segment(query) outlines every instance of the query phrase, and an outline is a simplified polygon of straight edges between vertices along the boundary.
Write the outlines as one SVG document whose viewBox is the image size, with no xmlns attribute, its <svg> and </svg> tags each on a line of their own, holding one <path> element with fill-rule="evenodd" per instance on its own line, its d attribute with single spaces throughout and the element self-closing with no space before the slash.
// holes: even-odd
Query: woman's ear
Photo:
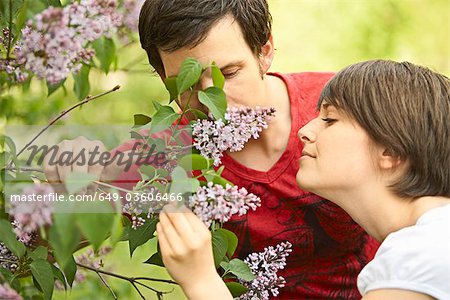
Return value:
<svg viewBox="0 0 450 300">
<path fill-rule="evenodd" d="M 384 171 L 395 170 L 400 166 L 403 161 L 400 157 L 392 152 L 392 150 L 385 148 L 381 148 L 379 154 L 379 160 L 378 158 L 379 163 L 379 167 Z"/>
<path fill-rule="evenodd" d="M 267 73 L 272 63 L 274 55 L 275 47 L 274 49 L 273 37 L 274 36 L 270 35 L 268 41 L 262 46 L 261 51 L 260 57 L 259 57 L 261 69 L 262 74 L 263 74 Z"/>
</svg>

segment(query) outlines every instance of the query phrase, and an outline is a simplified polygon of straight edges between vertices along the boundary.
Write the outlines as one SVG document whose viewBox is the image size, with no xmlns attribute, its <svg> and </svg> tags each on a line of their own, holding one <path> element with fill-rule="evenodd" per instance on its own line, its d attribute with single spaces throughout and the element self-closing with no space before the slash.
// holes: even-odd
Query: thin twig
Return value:
<svg viewBox="0 0 450 300">
<path fill-rule="evenodd" d="M 8 42 L 6 54 L 6 60 L 9 60 L 10 56 L 11 45 L 12 39 L 12 17 L 13 19 L 12 14 L 13 14 L 12 9 L 12 0 L 9 0 L 9 22 L 8 27 L 9 32 L 8 37 Z"/>
<path fill-rule="evenodd" d="M 35 172 L 44 173 L 43 170 L 37 168 L 27 167 L 6 167 L 5 170 L 10 171 L 14 171 L 31 172 Z M 109 188 L 115 189 L 126 193 L 134 193 L 133 191 L 118 187 L 118 186 L 111 185 L 101 181 L 93 181 L 95 184 Z"/>
<path fill-rule="evenodd" d="M 171 284 L 178 285 L 177 283 L 171 280 L 160 279 L 147 277 L 138 277 L 136 278 L 132 277 L 128 277 L 102 270 L 98 269 L 85 265 L 84 265 L 77 263 L 77 265 L 83 268 L 91 270 L 96 272 L 100 272 L 102 274 L 119 278 L 125 280 L 129 281 L 144 280 L 159 282 L 161 282 Z"/>
<path fill-rule="evenodd" d="M 119 89 L 120 89 L 120 85 L 118 85 L 106 92 L 99 94 L 95 96 L 89 96 L 87 97 L 82 101 L 73 106 L 59 114 L 58 116 L 48 123 L 46 127 L 44 128 L 29 142 L 17 153 L 17 157 L 27 149 L 37 138 L 51 126 L 68 113 L 76 108 L 85 104 L 93 100 L 101 97 L 111 93 Z"/>
<path fill-rule="evenodd" d="M 144 296 L 136 285 L 135 282 L 131 282 L 132 285 L 139 294 L 142 299 L 145 300 L 145 297 Z"/>
<path fill-rule="evenodd" d="M 178 283 L 174 281 L 170 280 L 160 279 L 155 278 L 141 277 L 134 277 L 135 280 L 144 280 L 148 281 L 161 282 L 171 284 L 178 285 Z"/>
<path fill-rule="evenodd" d="M 117 300 L 118 299 L 116 295 L 110 286 L 100 273 L 97 272 L 97 274 L 103 283 L 109 290 L 111 293 L 113 297 L 113 298 Z"/>
<path fill-rule="evenodd" d="M 138 281 L 139 280 L 146 280 L 150 281 L 163 282 L 173 284 L 177 284 L 176 282 L 169 280 L 160 279 L 143 277 L 136 277 L 138 278 L 131 277 L 127 277 L 122 275 L 109 272 L 94 268 L 94 267 L 89 266 L 78 263 L 76 263 L 77 266 L 93 271 L 99 275 L 99 276 L 102 274 L 125 280 L 131 283 L 133 287 L 134 287 L 141 297 L 141 298 L 145 300 L 145 298 L 142 293 L 137 286 L 138 285 L 142 286 L 156 293 L 158 296 L 161 295 L 169 293 L 174 291 L 167 292 L 159 291 L 145 284 Z"/>
</svg>

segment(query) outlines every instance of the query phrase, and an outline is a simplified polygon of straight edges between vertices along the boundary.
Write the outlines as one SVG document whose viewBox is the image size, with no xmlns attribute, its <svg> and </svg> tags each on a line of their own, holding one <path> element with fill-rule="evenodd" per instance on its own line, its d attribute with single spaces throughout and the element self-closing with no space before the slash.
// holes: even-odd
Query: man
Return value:
<svg viewBox="0 0 450 300">
<path fill-rule="evenodd" d="M 286 286 L 280 292 L 278 299 L 355 299 L 360 297 L 356 287 L 356 276 L 364 265 L 372 258 L 377 246 L 349 216 L 332 203 L 299 189 L 296 184 L 296 176 L 302 145 L 297 135 L 298 130 L 316 116 L 315 106 L 322 88 L 332 75 L 331 73 L 303 73 L 286 75 L 268 72 L 274 55 L 274 44 L 271 32 L 271 18 L 266 0 L 146 0 L 140 14 L 139 31 L 142 47 L 147 53 L 150 62 L 162 79 L 176 75 L 184 58 L 193 57 L 206 67 L 214 61 L 221 70 L 226 79 L 224 88 L 229 106 L 274 107 L 277 113 L 259 139 L 249 141 L 241 152 L 225 153 L 222 162 L 225 167 L 222 176 L 262 198 L 262 207 L 242 217 L 233 219 L 225 225 L 239 236 L 239 248 L 236 255 L 241 258 L 252 252 L 262 251 L 264 247 L 286 241 L 293 243 L 293 251 L 287 261 L 287 267 L 281 274 L 286 280 Z M 200 88 L 212 86 L 211 74 L 206 70 L 200 82 Z M 191 106 L 205 111 L 198 99 L 191 99 Z M 129 179 L 136 175 L 129 172 L 121 175 L 121 179 Z M 129 150 L 131 142 L 118 148 L 122 151 Z M 98 172 L 105 173 L 112 172 L 107 168 Z M 53 171 L 53 178 L 57 177 Z"/>
</svg>

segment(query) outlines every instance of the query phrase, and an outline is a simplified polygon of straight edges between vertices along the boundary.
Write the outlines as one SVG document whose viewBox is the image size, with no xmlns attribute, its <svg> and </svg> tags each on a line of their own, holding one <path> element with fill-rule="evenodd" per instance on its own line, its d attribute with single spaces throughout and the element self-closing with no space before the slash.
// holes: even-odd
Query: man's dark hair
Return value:
<svg viewBox="0 0 450 300">
<path fill-rule="evenodd" d="M 139 27 L 141 46 L 147 53 L 150 63 L 161 77 L 165 77 L 164 67 L 158 50 L 172 52 L 187 46 L 194 47 L 203 41 L 211 28 L 227 15 L 231 15 L 239 24 L 247 43 L 255 55 L 259 55 L 262 47 L 268 40 L 270 36 L 272 19 L 268 9 L 267 0 L 146 0 L 140 12 Z"/>
</svg>

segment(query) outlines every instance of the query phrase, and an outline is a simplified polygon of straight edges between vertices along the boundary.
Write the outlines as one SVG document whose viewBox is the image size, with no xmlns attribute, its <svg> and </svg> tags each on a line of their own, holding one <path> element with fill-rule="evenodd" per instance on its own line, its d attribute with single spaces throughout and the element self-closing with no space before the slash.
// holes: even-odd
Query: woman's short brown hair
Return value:
<svg viewBox="0 0 450 300">
<path fill-rule="evenodd" d="M 361 125 L 375 142 L 388 148 L 391 153 L 408 162 L 406 172 L 395 182 L 390 186 L 395 193 L 401 197 L 414 198 L 425 196 L 439 196 L 450 197 L 450 80 L 445 76 L 408 62 L 401 63 L 384 60 L 375 60 L 354 64 L 340 71 L 328 82 L 321 95 L 318 108 L 324 100 L 345 113 Z"/>
</svg>

